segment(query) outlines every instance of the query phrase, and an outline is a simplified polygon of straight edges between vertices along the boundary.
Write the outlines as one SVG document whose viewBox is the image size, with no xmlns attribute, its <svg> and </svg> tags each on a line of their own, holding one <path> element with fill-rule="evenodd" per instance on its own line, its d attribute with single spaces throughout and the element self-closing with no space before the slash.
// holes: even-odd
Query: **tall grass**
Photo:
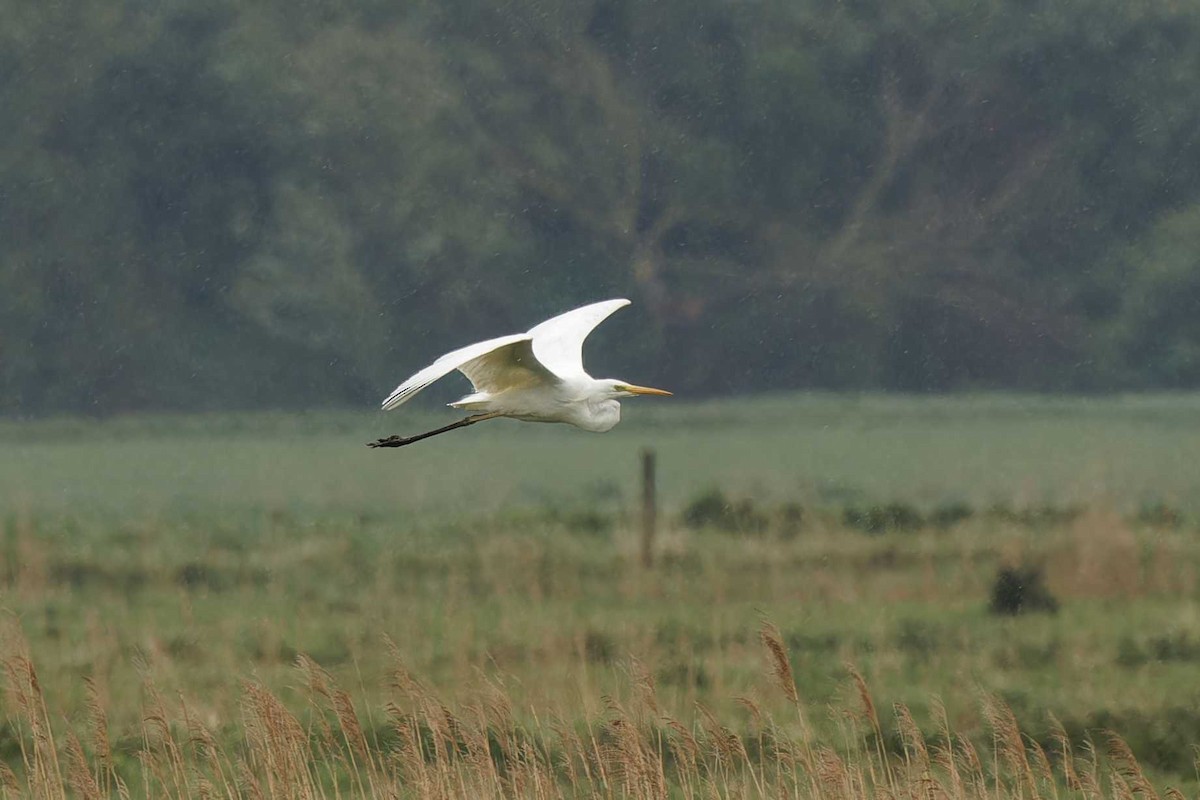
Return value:
<svg viewBox="0 0 1200 800">
<path fill-rule="evenodd" d="M 296 689 L 284 699 L 253 679 L 242 683 L 238 718 L 214 721 L 231 729 L 219 738 L 186 697 L 165 698 L 151 679 L 145 683 L 138 732 L 122 732 L 117 748 L 133 758 L 117 759 L 99 689 L 89 683 L 86 732 L 53 714 L 17 625 L 6 630 L 7 725 L 20 753 L 16 769 L 0 767 L 0 798 L 101 798 L 111 797 L 198 798 L 548 798 L 787 797 L 823 799 L 930 798 L 995 800 L 1156 799 L 1161 795 L 1126 742 L 1115 731 L 1074 742 L 1055 720 L 1053 740 L 1045 745 L 1022 732 L 1010 707 L 994 695 L 977 698 L 991 735 L 981 744 L 952 730 L 943 711 L 934 729 L 923 731 L 907 706 L 899 703 L 881 720 L 868 685 L 854 666 L 844 668 L 848 702 L 823 708 L 807 705 L 796 687 L 789 653 L 776 626 L 766 622 L 759 634 L 764 649 L 763 689 L 780 692 L 794 713 L 778 718 L 750 698 L 740 698 L 749 720 L 724 721 L 704 706 L 671 710 L 658 696 L 650 674 L 633 660 L 621 696 L 604 697 L 599 714 L 579 719 L 576 709 L 545 707 L 516 708 L 501 684 L 482 675 L 471 689 L 474 699 L 452 707 L 407 670 L 394 647 L 387 701 L 379 708 L 365 708 L 311 657 L 298 655 L 294 667 Z M 816 738 L 805 719 L 824 714 L 835 722 L 836 738 Z M 1167 797 L 1183 798 L 1176 789 L 1165 787 Z"/>
<path fill-rule="evenodd" d="M 1073 741 L 1106 728 L 1119 729 L 1158 777 L 1189 781 L 1200 724 L 1193 677 L 1200 661 L 1199 540 L 1191 526 L 1154 527 L 1099 508 L 1068 515 L 976 514 L 954 526 L 872 532 L 842 526 L 840 513 L 805 512 L 803 527 L 747 533 L 689 529 L 666 518 L 654 570 L 639 568 L 636 536 L 616 517 L 604 529 L 578 528 L 571 513 L 553 510 L 405 529 L 355 517 L 308 519 L 279 514 L 107 520 L 26 513 L 9 516 L 0 532 L 0 604 L 21 626 L 0 651 L 14 676 L 31 675 L 55 705 L 39 729 L 71 730 L 86 745 L 92 730 L 108 730 L 109 745 L 94 751 L 109 771 L 92 770 L 102 791 L 130 778 L 131 740 L 162 744 L 183 696 L 193 739 L 227 755 L 226 780 L 241 774 L 235 760 L 250 739 L 244 709 L 252 685 L 260 706 L 274 696 L 309 729 L 312 724 L 287 690 L 298 682 L 336 711 L 358 710 L 366 743 L 394 738 L 379 711 L 398 699 L 384 676 L 401 658 L 426 695 L 462 716 L 484 690 L 528 726 L 537 712 L 543 749 L 566 731 L 590 728 L 618 707 L 629 713 L 655 704 L 691 730 L 732 731 L 752 756 L 771 741 L 760 719 L 780 719 L 795 742 L 841 743 L 843 719 L 825 710 L 862 705 L 877 762 L 885 763 L 901 734 L 888 709 L 903 704 L 922 732 L 948 728 L 980 743 L 987 723 L 977 694 L 994 692 L 1012 709 L 1023 730 L 1047 747 L 1054 732 L 1047 713 L 1056 714 Z M 1002 565 L 1040 564 L 1047 588 L 1059 601 L 1058 613 L 1005 618 L 988 613 L 991 588 Z M 17 739 L 0 730 L 0 761 L 18 763 Z M 79 750 L 60 737 L 60 768 L 79 765 Z M 776 691 L 761 692 L 764 665 L 774 672 Z M 753 630 L 761 614 L 769 614 L 779 627 Z M 52 764 L 48 751 L 29 750 L 42 765 Z M 135 732 L 149 719 L 158 720 L 150 736 Z"/>
</svg>

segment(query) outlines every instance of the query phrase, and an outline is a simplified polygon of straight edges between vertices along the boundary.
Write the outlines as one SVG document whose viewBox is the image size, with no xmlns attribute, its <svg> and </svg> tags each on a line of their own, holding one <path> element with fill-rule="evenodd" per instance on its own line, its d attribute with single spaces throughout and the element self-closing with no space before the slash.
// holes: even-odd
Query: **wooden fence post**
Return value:
<svg viewBox="0 0 1200 800">
<path fill-rule="evenodd" d="M 650 448 L 645 448 L 641 451 L 642 469 L 642 532 L 641 553 L 642 563 L 645 568 L 653 567 L 653 541 L 656 533 L 657 517 L 656 490 L 656 455 L 654 450 Z"/>
</svg>

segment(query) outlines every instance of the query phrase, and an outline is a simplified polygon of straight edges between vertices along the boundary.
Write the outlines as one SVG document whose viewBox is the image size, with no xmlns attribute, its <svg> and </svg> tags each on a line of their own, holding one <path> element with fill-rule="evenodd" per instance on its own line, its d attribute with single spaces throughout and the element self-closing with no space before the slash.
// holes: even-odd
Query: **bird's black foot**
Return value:
<svg viewBox="0 0 1200 800">
<path fill-rule="evenodd" d="M 388 437 L 379 439 L 373 442 L 368 442 L 367 446 L 373 448 L 378 448 L 399 447 L 410 443 L 411 440 L 407 437 L 397 435 L 393 435 Z"/>
</svg>

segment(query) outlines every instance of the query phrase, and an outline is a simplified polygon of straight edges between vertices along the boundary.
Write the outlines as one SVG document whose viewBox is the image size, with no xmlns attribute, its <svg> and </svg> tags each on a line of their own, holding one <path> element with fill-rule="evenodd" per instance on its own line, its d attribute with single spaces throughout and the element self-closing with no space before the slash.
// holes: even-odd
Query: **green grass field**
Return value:
<svg viewBox="0 0 1200 800">
<path fill-rule="evenodd" d="M 990 396 L 949 398 L 814 395 L 692 403 L 627 402 L 624 422 L 606 436 L 589 435 L 563 426 L 496 421 L 403 450 L 371 451 L 361 443 L 384 434 L 417 431 L 455 418 L 450 414 L 417 413 L 140 417 L 98 422 L 71 420 L 0 424 L 0 481 L 4 501 L 37 510 L 115 513 L 124 518 L 182 511 L 292 510 L 301 513 L 484 516 L 519 506 L 592 502 L 633 497 L 637 449 L 651 445 L 660 453 L 663 502 L 678 505 L 705 486 L 821 504 L 856 498 L 899 498 L 922 505 L 960 498 L 976 503 L 1106 502 L 1119 507 L 1160 500 L 1191 509 L 1199 502 L 1200 396 L 1162 395 L 1101 399 Z"/>
<path fill-rule="evenodd" d="M 765 619 L 780 628 L 807 725 L 837 752 L 874 751 L 842 712 L 858 703 L 847 663 L 862 672 L 884 719 L 883 751 L 906 752 L 889 710 L 902 703 L 934 743 L 940 703 L 948 726 L 985 749 L 992 736 L 984 698 L 1001 697 L 1034 743 L 1053 740 L 1052 713 L 1077 745 L 1091 736 L 1103 752 L 1108 728 L 1123 735 L 1155 781 L 1195 790 L 1194 746 L 1200 742 L 1200 507 L 1200 397 L 1164 396 L 1106 399 L 798 396 L 692 404 L 628 404 L 623 425 L 602 437 L 553 426 L 490 423 L 401 450 L 371 451 L 362 442 L 443 422 L 437 415 L 249 415 L 9 422 L 0 426 L 1 604 L 8 614 L 3 650 L 13 684 L 14 658 L 26 652 L 37 669 L 50 728 L 79 734 L 87 763 L 100 764 L 88 708 L 103 708 L 112 738 L 114 771 L 136 792 L 188 797 L 204 770 L 190 767 L 161 780 L 136 753 L 164 746 L 145 732 L 155 701 L 183 742 L 193 718 L 250 774 L 270 773 L 268 761 L 256 760 L 248 699 L 261 686 L 314 726 L 296 657 L 304 653 L 350 693 L 372 747 L 387 752 L 397 739 L 397 665 L 460 716 L 499 692 L 528 735 L 551 730 L 550 720 L 595 732 L 654 685 L 655 711 L 704 736 L 708 710 L 753 752 L 766 713 L 785 735 L 801 725 L 758 637 Z M 990 592 L 1001 565 L 1039 565 L 1060 610 L 1009 617 L 988 613 Z M 638 450 L 658 451 L 663 510 L 656 567 L 640 568 L 634 527 Z M 966 508 L 964 519 L 868 533 L 847 512 L 893 502 L 931 520 L 939 508 Z M 683 524 L 684 507 L 717 486 L 756 523 L 737 530 Z M 24 787 L 34 729 L 10 687 L 0 752 Z M 725 794 L 756 793 L 752 765 Z M 374 793 L 334 769 L 349 796 Z M 781 522 L 784 503 L 803 507 L 803 521 Z M 671 791 L 686 794 L 686 782 L 664 766 Z"/>
</svg>

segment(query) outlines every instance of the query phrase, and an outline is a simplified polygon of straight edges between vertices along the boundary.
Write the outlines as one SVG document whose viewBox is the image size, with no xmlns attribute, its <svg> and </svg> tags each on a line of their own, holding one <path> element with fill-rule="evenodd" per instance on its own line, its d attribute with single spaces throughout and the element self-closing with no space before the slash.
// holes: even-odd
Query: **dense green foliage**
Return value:
<svg viewBox="0 0 1200 800">
<path fill-rule="evenodd" d="M 1200 7 L 1190 4 L 964 2 L 960 0 L 880 4 L 818 0 L 664 0 L 363 2 L 342 4 L 205 2 L 32 4 L 3 0 L 0 47 L 0 413 L 365 403 L 442 348 L 527 324 L 583 301 L 624 293 L 639 303 L 622 323 L 620 372 L 697 394 L 789 387 L 872 387 L 929 390 L 981 386 L 1085 389 L 1200 385 L 1200 247 Z"/>
</svg>

